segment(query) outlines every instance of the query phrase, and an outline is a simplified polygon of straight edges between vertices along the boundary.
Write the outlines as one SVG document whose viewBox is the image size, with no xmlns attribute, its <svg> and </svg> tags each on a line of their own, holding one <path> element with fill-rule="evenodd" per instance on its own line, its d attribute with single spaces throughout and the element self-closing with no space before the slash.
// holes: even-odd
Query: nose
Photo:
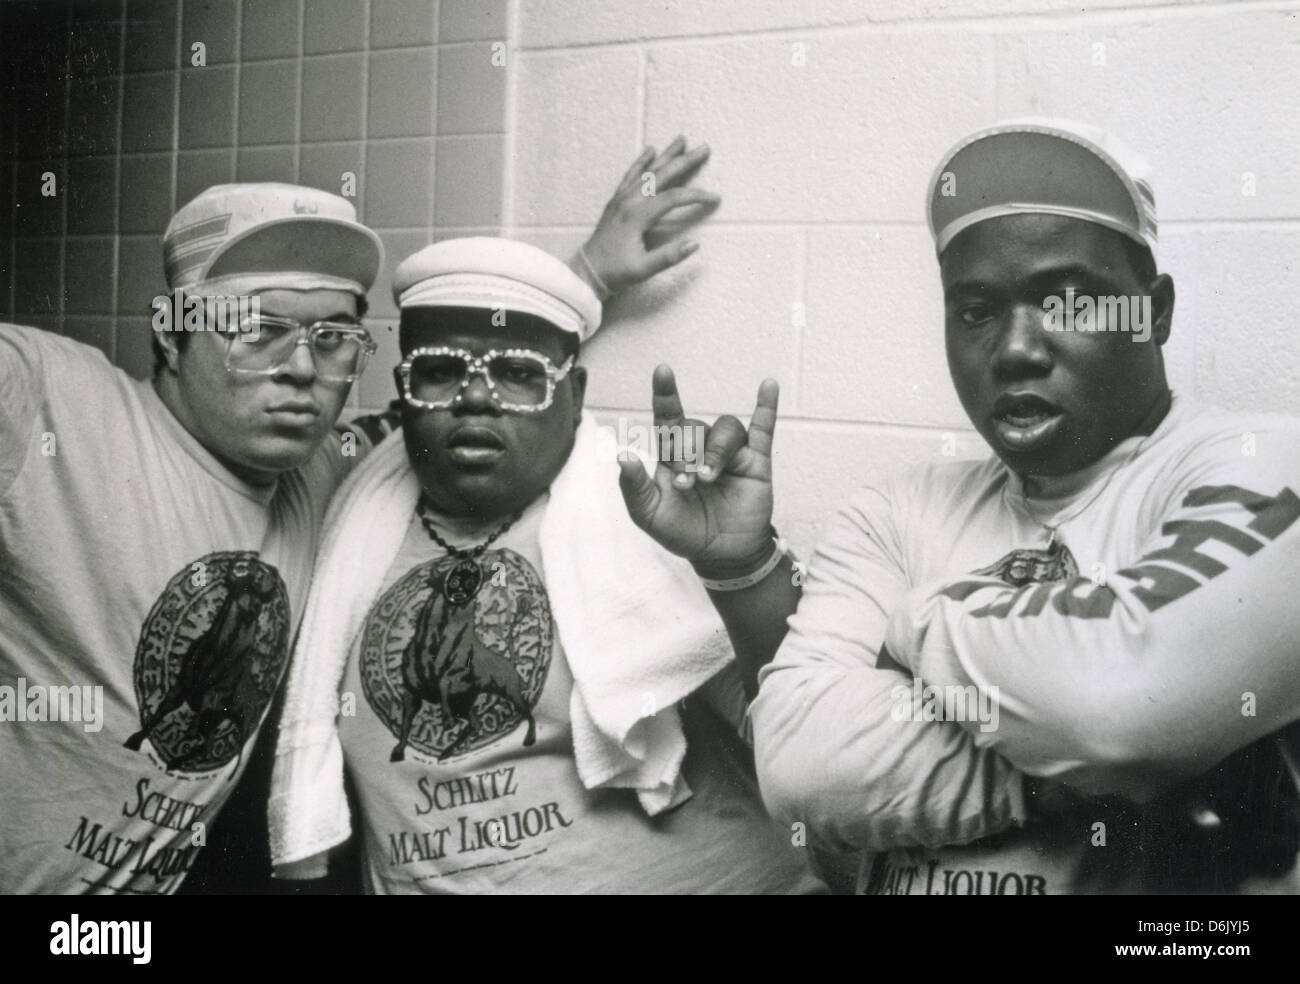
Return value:
<svg viewBox="0 0 1300 984">
<path fill-rule="evenodd" d="M 994 357 L 994 371 L 999 378 L 1009 380 L 1047 375 L 1050 371 L 1053 363 L 1049 335 L 1044 326 L 1042 309 L 1028 304 L 1021 304 L 1012 308 L 1002 326 Z"/>
<path fill-rule="evenodd" d="M 316 378 L 316 368 L 314 358 L 309 344 L 304 340 L 300 340 L 293 352 L 280 368 L 277 377 L 290 380 L 298 385 L 310 385 Z"/>
<path fill-rule="evenodd" d="M 484 371 L 471 371 L 467 384 L 459 392 L 455 407 L 460 413 L 473 414 L 495 413 L 497 409 L 493 400 L 491 389 L 488 385 Z"/>
</svg>

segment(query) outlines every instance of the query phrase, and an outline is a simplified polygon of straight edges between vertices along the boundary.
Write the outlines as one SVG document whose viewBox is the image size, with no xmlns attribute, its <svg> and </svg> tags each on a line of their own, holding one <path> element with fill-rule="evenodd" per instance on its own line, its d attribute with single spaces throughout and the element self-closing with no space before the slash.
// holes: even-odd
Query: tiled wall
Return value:
<svg viewBox="0 0 1300 984">
<path fill-rule="evenodd" d="M 1300 334 L 1291 325 L 1289 301 L 1300 292 L 1300 5 L 1294 2 L 1172 3 L 1167 0 L 808 0 L 790 4 L 763 0 L 518 0 L 506 199 L 513 232 L 559 251 L 570 247 L 598 212 L 610 182 L 644 141 L 661 145 L 681 131 L 715 149 L 702 181 L 724 195 L 723 205 L 700 234 L 701 248 L 679 271 L 614 305 L 614 323 L 588 346 L 589 397 L 611 416 L 645 414 L 653 365 L 674 363 L 688 411 L 747 413 L 759 380 L 770 374 L 783 385 L 775 451 L 778 527 L 804 545 L 817 521 L 861 484 L 896 463 L 987 451 L 971 432 L 947 376 L 937 267 L 922 211 L 925 187 L 940 154 L 966 131 L 1012 115 L 1059 114 L 1109 127 L 1152 161 L 1160 217 L 1161 263 L 1176 279 L 1178 299 L 1167 360 L 1175 389 L 1224 406 L 1300 413 Z"/>
<path fill-rule="evenodd" d="M 354 173 L 358 215 L 385 240 L 387 270 L 370 295 L 372 323 L 382 347 L 354 394 L 354 404 L 380 407 L 389 400 L 396 347 L 389 279 L 398 260 L 438 237 L 500 229 L 504 156 L 505 66 L 493 63 L 493 42 L 504 41 L 506 0 L 181 0 L 114 0 L 107 2 L 43 2 L 0 7 L 6 55 L 0 185 L 13 191 L 0 218 L 5 238 L 0 254 L 0 316 L 83 338 L 138 375 L 150 372 L 149 303 L 163 290 L 160 236 L 172 212 L 210 184 L 232 181 L 296 181 L 340 193 L 344 172 Z M 41 195 L 45 173 L 53 173 L 57 195 Z M 206 66 L 194 66 L 196 42 L 203 44 Z"/>
</svg>

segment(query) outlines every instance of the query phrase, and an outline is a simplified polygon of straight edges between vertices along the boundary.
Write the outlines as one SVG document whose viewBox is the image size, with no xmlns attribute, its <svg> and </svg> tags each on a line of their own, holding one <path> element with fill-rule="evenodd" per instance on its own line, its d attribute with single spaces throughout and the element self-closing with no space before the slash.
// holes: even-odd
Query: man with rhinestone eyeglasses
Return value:
<svg viewBox="0 0 1300 984">
<path fill-rule="evenodd" d="M 403 360 L 395 371 L 403 424 L 347 482 L 332 507 L 286 694 L 271 799 L 271 856 L 286 877 L 317 876 L 356 828 L 367 889 L 377 893 L 785 893 L 821 891 L 801 848 L 766 816 L 759 799 L 747 748 L 737 733 L 744 701 L 724 629 L 687 564 L 655 545 L 630 522 L 617 491 L 617 464 L 583 405 L 588 373 L 577 361 L 581 344 L 600 326 L 601 304 L 587 285 L 556 259 L 529 245 L 491 237 L 438 242 L 405 259 L 394 276 Z M 344 794 L 344 768 L 357 793 L 355 822 Z"/>
<path fill-rule="evenodd" d="M 177 212 L 163 238 L 167 285 L 200 301 L 181 307 L 182 318 L 155 334 L 155 376 L 149 381 L 132 380 L 95 349 L 43 330 L 0 325 L 0 785 L 6 822 L 0 824 L 0 893 L 172 893 L 229 832 L 212 825 L 236 786 L 246 803 L 237 825 L 257 841 L 265 858 L 265 780 L 240 782 L 289 661 L 328 499 L 382 430 L 334 431 L 352 382 L 359 378 L 376 344 L 362 323 L 366 294 L 383 265 L 379 237 L 357 221 L 351 202 L 312 188 L 284 184 L 233 184 L 208 189 Z M 707 158 L 706 147 L 687 151 L 680 137 L 660 154 L 648 148 L 628 172 L 658 176 L 659 199 L 642 199 L 625 179 L 574 264 L 593 282 L 617 291 L 677 262 L 694 249 L 680 237 L 648 250 L 643 236 L 676 205 L 715 203 L 715 196 L 683 185 Z M 209 867 L 256 874 L 256 843 L 223 843 Z M 208 311 L 210 300 L 238 298 L 234 322 Z M 219 884 L 225 890 L 243 890 L 238 879 Z"/>
</svg>

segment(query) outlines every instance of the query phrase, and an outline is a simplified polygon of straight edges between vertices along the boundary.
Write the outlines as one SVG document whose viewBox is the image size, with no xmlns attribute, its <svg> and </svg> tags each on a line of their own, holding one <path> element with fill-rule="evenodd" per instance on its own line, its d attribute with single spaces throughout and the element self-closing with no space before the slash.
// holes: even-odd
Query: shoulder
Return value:
<svg viewBox="0 0 1300 984">
<path fill-rule="evenodd" d="M 1300 417 L 1276 412 L 1230 410 L 1178 397 L 1175 410 L 1170 413 L 1177 413 L 1169 436 L 1186 443 L 1208 436 L 1219 436 L 1240 439 L 1244 436 L 1274 434 L 1294 439 L 1300 436 Z"/>
<path fill-rule="evenodd" d="M 50 366 L 59 366 L 61 376 L 85 379 L 125 375 L 113 366 L 99 349 L 44 329 L 12 324 L 0 324 L 0 360 L 8 373 L 27 374 L 36 379 L 47 373 Z"/>
<path fill-rule="evenodd" d="M 969 501 L 982 490 L 1005 480 L 1005 469 L 996 458 L 990 456 L 984 459 L 918 463 L 885 471 L 872 481 L 861 486 L 838 511 L 838 517 L 855 523 L 888 521 L 901 525 L 911 517 L 925 518 L 936 513 L 949 514 L 954 501 Z"/>
<path fill-rule="evenodd" d="M 351 440 L 336 430 L 330 430 L 308 460 L 293 471 L 301 483 L 306 495 L 312 502 L 314 512 L 322 514 L 330 499 L 369 448 L 368 442 Z"/>
<path fill-rule="evenodd" d="M 1246 479 L 1300 482 L 1300 418 L 1280 413 L 1233 411 L 1180 399 L 1170 414 L 1174 415 L 1163 442 L 1171 459 L 1171 470 L 1193 479 L 1208 479 L 1217 475 L 1219 480 Z"/>
</svg>

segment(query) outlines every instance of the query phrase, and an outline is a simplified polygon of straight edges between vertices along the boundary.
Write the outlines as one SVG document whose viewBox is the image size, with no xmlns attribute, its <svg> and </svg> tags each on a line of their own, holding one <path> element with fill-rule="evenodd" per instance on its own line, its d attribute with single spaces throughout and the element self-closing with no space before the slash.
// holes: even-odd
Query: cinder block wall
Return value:
<svg viewBox="0 0 1300 984">
<path fill-rule="evenodd" d="M 607 422 L 645 420 L 652 366 L 673 363 L 690 412 L 747 414 L 764 375 L 782 382 L 782 415 L 777 437 L 778 526 L 805 550 L 818 520 L 874 472 L 911 459 L 984 453 L 957 404 L 944 364 L 937 268 L 923 222 L 923 189 L 939 154 L 965 130 L 1017 113 L 1062 114 L 1111 127 L 1154 164 L 1164 267 L 1176 278 L 1179 301 L 1167 360 L 1178 391 L 1232 407 L 1300 412 L 1300 341 L 1287 304 L 1300 287 L 1300 3 L 1028 0 L 439 0 L 46 0 L 0 6 L 7 55 L 0 67 L 0 188 L 0 315 L 86 339 L 138 375 L 149 371 L 148 301 L 162 289 L 160 235 L 171 212 L 207 184 L 232 180 L 294 180 L 339 192 L 343 172 L 356 172 L 358 213 L 384 237 L 389 266 L 370 298 L 381 350 L 353 394 L 354 407 L 379 407 L 389 399 L 396 348 L 388 277 L 399 258 L 437 237 L 503 230 L 566 255 L 590 228 L 614 182 L 643 143 L 663 144 L 680 131 L 715 148 L 703 181 L 725 195 L 723 207 L 698 234 L 703 249 L 687 265 L 611 305 L 607 331 L 589 346 L 590 402 Z M 44 173 L 56 174 L 59 195 L 40 195 Z M 207 66 L 192 65 L 194 42 L 205 44 Z"/>
<path fill-rule="evenodd" d="M 598 211 L 608 185 L 645 141 L 661 145 L 681 131 L 715 150 L 703 180 L 724 195 L 724 205 L 700 234 L 701 251 L 673 276 L 614 305 L 609 330 L 589 346 L 590 398 L 610 419 L 645 411 L 653 365 L 674 364 L 689 411 L 749 413 L 758 381 L 770 374 L 783 386 L 776 448 L 778 525 L 805 546 L 813 525 L 869 475 L 904 460 L 983 453 L 954 396 L 944 360 L 938 271 L 923 219 L 924 188 L 938 157 L 962 132 L 1014 114 L 1053 113 L 1107 126 L 1143 153 L 1154 166 L 1163 267 L 1175 277 L 1178 299 L 1168 362 L 1175 390 L 1226 406 L 1300 413 L 1300 338 L 1288 311 L 1300 280 L 1300 3 L 1167 3 L 1034 1 L 803 0 L 798 4 L 747 0 L 519 0 L 511 12 L 516 71 L 510 77 L 505 213 L 511 232 L 558 250 L 571 246 Z"/>
</svg>

